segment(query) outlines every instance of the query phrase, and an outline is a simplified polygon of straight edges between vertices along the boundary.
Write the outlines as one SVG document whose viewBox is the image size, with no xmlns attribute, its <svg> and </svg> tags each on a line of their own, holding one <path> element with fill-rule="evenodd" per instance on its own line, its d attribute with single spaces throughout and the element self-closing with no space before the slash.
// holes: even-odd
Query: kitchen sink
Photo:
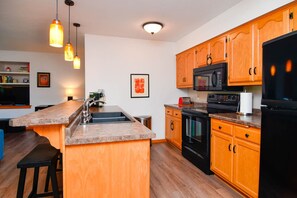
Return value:
<svg viewBox="0 0 297 198">
<path fill-rule="evenodd" d="M 94 113 L 91 113 L 91 115 L 92 119 L 88 122 L 91 123 L 117 123 L 130 122 L 134 122 L 134 120 L 130 118 L 130 117 L 126 115 L 122 112 L 98 112 Z"/>
</svg>

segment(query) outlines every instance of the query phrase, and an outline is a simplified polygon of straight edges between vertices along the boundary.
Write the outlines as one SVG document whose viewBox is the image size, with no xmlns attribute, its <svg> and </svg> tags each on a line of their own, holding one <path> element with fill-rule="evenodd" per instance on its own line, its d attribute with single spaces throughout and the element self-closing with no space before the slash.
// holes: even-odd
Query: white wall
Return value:
<svg viewBox="0 0 297 198">
<path fill-rule="evenodd" d="M 278 8 L 293 1 L 294 0 L 273 0 L 269 1 L 265 0 L 244 0 L 239 3 L 225 12 L 220 15 L 189 34 L 176 42 L 177 51 L 175 52 L 178 53 L 205 41 L 225 32 L 238 26 L 262 15 L 273 10 Z M 259 109 L 260 107 L 262 92 L 260 86 L 252 86 L 250 87 L 245 87 L 246 90 L 253 93 L 253 108 Z M 189 96 L 196 101 L 201 102 L 206 102 L 207 92 L 197 92 L 189 89 Z"/>
<path fill-rule="evenodd" d="M 66 89 L 70 88 L 73 90 L 73 94 L 74 98 L 80 98 L 84 97 L 84 67 L 79 70 L 74 70 L 72 67 L 72 62 L 68 62 L 64 61 L 63 50 L 61 54 L 45 53 L 32 52 L 14 51 L 8 51 L 0 50 L 0 61 L 30 62 L 30 104 L 32 105 L 32 109 L 20 109 L 16 110 L 6 109 L 0 109 L 0 118 L 12 118 L 20 116 L 34 111 L 35 106 L 42 105 L 52 104 L 56 104 L 67 101 Z M 37 88 L 37 72 L 49 72 L 51 77 L 51 83 L 50 88 Z"/>
<path fill-rule="evenodd" d="M 175 66 L 175 43 L 169 42 L 163 42 L 104 36 L 92 35 L 85 35 L 85 76 L 86 96 L 89 92 L 104 89 L 106 96 L 107 105 L 117 105 L 133 116 L 140 115 L 152 115 L 152 129 L 157 135 L 156 139 L 165 139 L 165 123 L 164 104 L 176 104 L 179 96 L 186 96 L 186 91 L 176 89 Z M 150 98 L 130 98 L 130 73 L 149 74 L 150 80 Z"/>
</svg>

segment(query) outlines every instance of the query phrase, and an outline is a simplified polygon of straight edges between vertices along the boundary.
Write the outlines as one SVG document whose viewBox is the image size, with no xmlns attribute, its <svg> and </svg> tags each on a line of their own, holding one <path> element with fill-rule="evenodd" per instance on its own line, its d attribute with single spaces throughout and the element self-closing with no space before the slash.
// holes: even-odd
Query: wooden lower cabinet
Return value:
<svg viewBox="0 0 297 198">
<path fill-rule="evenodd" d="M 167 107 L 165 109 L 165 118 L 166 122 L 165 127 L 165 137 L 167 141 L 175 146 L 180 149 L 181 149 L 182 143 L 182 128 L 181 121 L 182 123 L 181 116 L 181 110 L 176 109 Z"/>
<path fill-rule="evenodd" d="M 234 123 L 223 121 L 212 118 L 211 121 L 211 170 L 216 174 L 238 189 L 242 192 L 250 197 L 258 197 L 259 174 L 260 162 L 260 129 L 236 124 Z"/>
</svg>

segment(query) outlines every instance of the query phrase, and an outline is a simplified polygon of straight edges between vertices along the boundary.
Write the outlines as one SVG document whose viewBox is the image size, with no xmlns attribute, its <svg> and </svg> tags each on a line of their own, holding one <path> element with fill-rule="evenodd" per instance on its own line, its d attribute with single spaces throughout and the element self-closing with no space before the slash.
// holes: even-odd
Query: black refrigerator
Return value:
<svg viewBox="0 0 297 198">
<path fill-rule="evenodd" d="M 284 198 L 297 197 L 297 32 L 293 32 L 269 41 L 263 44 L 263 82 L 261 108 L 262 112 L 261 129 L 260 171 L 259 192 L 259 197 Z"/>
</svg>

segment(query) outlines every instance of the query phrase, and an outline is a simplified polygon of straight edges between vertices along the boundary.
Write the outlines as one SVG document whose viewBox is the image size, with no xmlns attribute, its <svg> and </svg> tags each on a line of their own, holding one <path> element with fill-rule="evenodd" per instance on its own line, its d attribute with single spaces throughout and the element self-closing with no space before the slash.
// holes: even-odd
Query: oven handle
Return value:
<svg viewBox="0 0 297 198">
<path fill-rule="evenodd" d="M 193 113 L 182 112 L 182 116 L 196 117 L 205 118 L 209 118 L 209 116 L 201 113 L 197 114 Z"/>
</svg>

